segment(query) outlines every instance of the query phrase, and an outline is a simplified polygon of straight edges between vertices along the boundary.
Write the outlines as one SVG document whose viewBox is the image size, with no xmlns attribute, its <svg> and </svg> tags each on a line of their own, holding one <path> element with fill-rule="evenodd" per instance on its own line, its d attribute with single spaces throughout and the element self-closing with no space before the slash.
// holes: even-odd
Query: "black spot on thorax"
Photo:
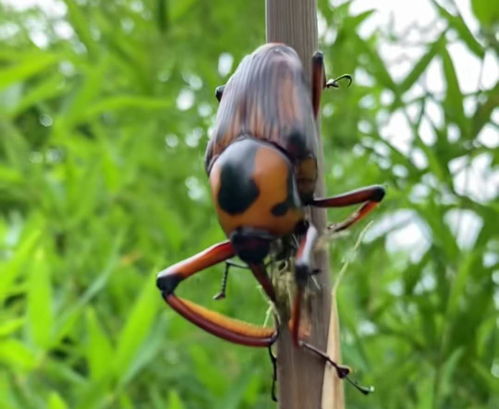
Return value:
<svg viewBox="0 0 499 409">
<path fill-rule="evenodd" d="M 230 145 L 225 152 L 222 153 L 218 159 L 221 168 L 220 183 L 220 188 L 217 199 L 219 207 L 226 212 L 232 215 L 242 213 L 249 208 L 259 195 L 259 190 L 253 178 L 256 154 L 259 147 L 248 140 L 241 140 Z"/>
<path fill-rule="evenodd" d="M 286 197 L 284 201 L 276 204 L 272 207 L 271 211 L 274 216 L 278 217 L 283 216 L 292 208 L 298 208 L 302 206 L 302 204 L 299 196 L 295 179 L 293 174 L 289 171 L 287 182 L 287 193 Z"/>
</svg>

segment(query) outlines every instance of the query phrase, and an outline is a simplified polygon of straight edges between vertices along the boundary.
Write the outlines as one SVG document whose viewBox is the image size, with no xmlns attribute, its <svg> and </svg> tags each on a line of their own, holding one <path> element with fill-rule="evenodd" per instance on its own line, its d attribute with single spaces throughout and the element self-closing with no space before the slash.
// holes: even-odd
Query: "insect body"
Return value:
<svg viewBox="0 0 499 409">
<path fill-rule="evenodd" d="M 270 346 L 278 335 L 274 328 L 262 328 L 229 318 L 176 296 L 174 291 L 179 282 L 208 267 L 226 260 L 236 255 L 246 263 L 271 300 L 275 300 L 274 290 L 266 271 L 264 261 L 274 241 L 289 235 L 297 235 L 300 243 L 295 257 L 297 292 L 292 320 L 294 340 L 299 344 L 299 307 L 304 288 L 311 271 L 311 257 L 319 232 L 305 217 L 305 206 L 338 207 L 362 203 L 361 208 L 345 221 L 336 225 L 335 230 L 343 230 L 363 217 L 381 201 L 385 190 L 380 186 L 371 186 L 341 195 L 327 198 L 315 198 L 314 193 L 317 177 L 317 135 L 316 120 L 322 88 L 336 83 L 326 83 L 322 55 L 318 52 L 313 56 L 311 92 L 299 58 L 293 49 L 283 44 L 265 44 L 244 59 L 226 85 L 216 91 L 220 102 L 214 132 L 206 151 L 205 166 L 209 179 L 213 200 L 220 224 L 229 239 L 159 272 L 157 284 L 166 302 L 184 317 L 212 334 L 233 342 L 253 346 Z"/>
</svg>

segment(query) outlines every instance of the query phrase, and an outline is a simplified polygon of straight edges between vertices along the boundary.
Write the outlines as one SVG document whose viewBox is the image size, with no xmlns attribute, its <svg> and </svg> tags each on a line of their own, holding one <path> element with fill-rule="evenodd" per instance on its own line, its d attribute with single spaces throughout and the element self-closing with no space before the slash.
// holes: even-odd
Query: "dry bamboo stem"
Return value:
<svg viewBox="0 0 499 409">
<path fill-rule="evenodd" d="M 284 321 L 280 329 L 280 336 L 278 342 L 278 390 L 279 409 L 344 409 L 344 401 L 342 383 L 324 361 L 303 348 L 294 348 L 287 325 Z M 307 77 L 311 78 L 311 61 L 313 53 L 318 49 L 317 16 L 316 0 L 266 0 L 266 30 L 267 42 L 283 42 L 294 48 L 301 58 Z M 311 333 L 307 341 L 323 351 L 327 351 L 331 358 L 338 362 L 340 356 L 339 341 L 339 329 L 335 303 L 332 306 L 328 251 L 323 248 L 315 254 L 315 266 L 322 271 L 317 277 L 321 289 L 310 299 L 311 315 Z M 319 140 L 321 147 L 318 154 L 319 176 L 316 191 L 316 196 L 323 196 L 324 192 L 323 159 L 322 144 Z M 312 209 L 311 220 L 320 232 L 326 227 L 326 215 L 323 209 Z"/>
</svg>

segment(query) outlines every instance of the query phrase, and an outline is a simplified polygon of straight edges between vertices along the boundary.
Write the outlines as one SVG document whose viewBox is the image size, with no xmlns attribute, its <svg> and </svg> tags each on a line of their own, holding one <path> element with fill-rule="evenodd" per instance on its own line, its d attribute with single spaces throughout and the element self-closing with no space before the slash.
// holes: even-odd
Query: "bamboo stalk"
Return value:
<svg viewBox="0 0 499 409">
<path fill-rule="evenodd" d="M 324 361 L 303 348 L 295 348 L 286 322 L 282 322 L 277 347 L 278 380 L 279 390 L 278 397 L 280 409 L 344 409 L 344 402 L 342 383 L 331 369 L 325 365 Z M 266 32 L 267 42 L 282 42 L 293 47 L 301 58 L 307 77 L 311 79 L 311 62 L 313 53 L 318 49 L 317 14 L 316 0 L 266 0 Z M 320 289 L 310 300 L 311 333 L 306 341 L 323 351 L 326 351 L 333 360 L 340 362 L 339 327 L 335 304 L 332 304 L 328 249 L 321 249 L 315 253 L 315 265 L 321 272 L 317 277 Z M 319 175 L 316 191 L 316 196 L 323 196 L 324 192 L 323 157 L 322 144 L 319 139 L 320 148 L 318 153 Z M 324 209 L 311 209 L 311 220 L 320 232 L 326 228 L 326 215 Z"/>
</svg>

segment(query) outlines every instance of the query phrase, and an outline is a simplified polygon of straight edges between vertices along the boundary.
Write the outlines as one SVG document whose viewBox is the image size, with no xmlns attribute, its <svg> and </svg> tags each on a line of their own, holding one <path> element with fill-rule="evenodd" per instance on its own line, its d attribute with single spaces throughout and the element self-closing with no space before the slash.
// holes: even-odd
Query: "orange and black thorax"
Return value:
<svg viewBox="0 0 499 409">
<path fill-rule="evenodd" d="M 303 219 L 303 208 L 295 180 L 293 166 L 285 154 L 270 143 L 252 138 L 243 138 L 232 143 L 215 161 L 210 172 L 210 181 L 213 199 L 223 229 L 228 236 L 241 227 L 256 229 L 273 236 L 281 236 L 292 232 L 298 222 Z"/>
<path fill-rule="evenodd" d="M 317 177 L 317 164 L 316 160 L 317 144 L 316 127 L 312 107 L 308 82 L 305 78 L 300 59 L 293 49 L 283 44 L 266 44 L 257 49 L 254 53 L 244 58 L 236 71 L 225 86 L 218 111 L 213 135 L 208 145 L 205 160 L 206 169 L 209 174 L 212 166 L 226 148 L 241 138 L 252 138 L 272 144 L 280 150 L 290 161 L 301 201 L 305 206 L 312 198 Z"/>
</svg>

